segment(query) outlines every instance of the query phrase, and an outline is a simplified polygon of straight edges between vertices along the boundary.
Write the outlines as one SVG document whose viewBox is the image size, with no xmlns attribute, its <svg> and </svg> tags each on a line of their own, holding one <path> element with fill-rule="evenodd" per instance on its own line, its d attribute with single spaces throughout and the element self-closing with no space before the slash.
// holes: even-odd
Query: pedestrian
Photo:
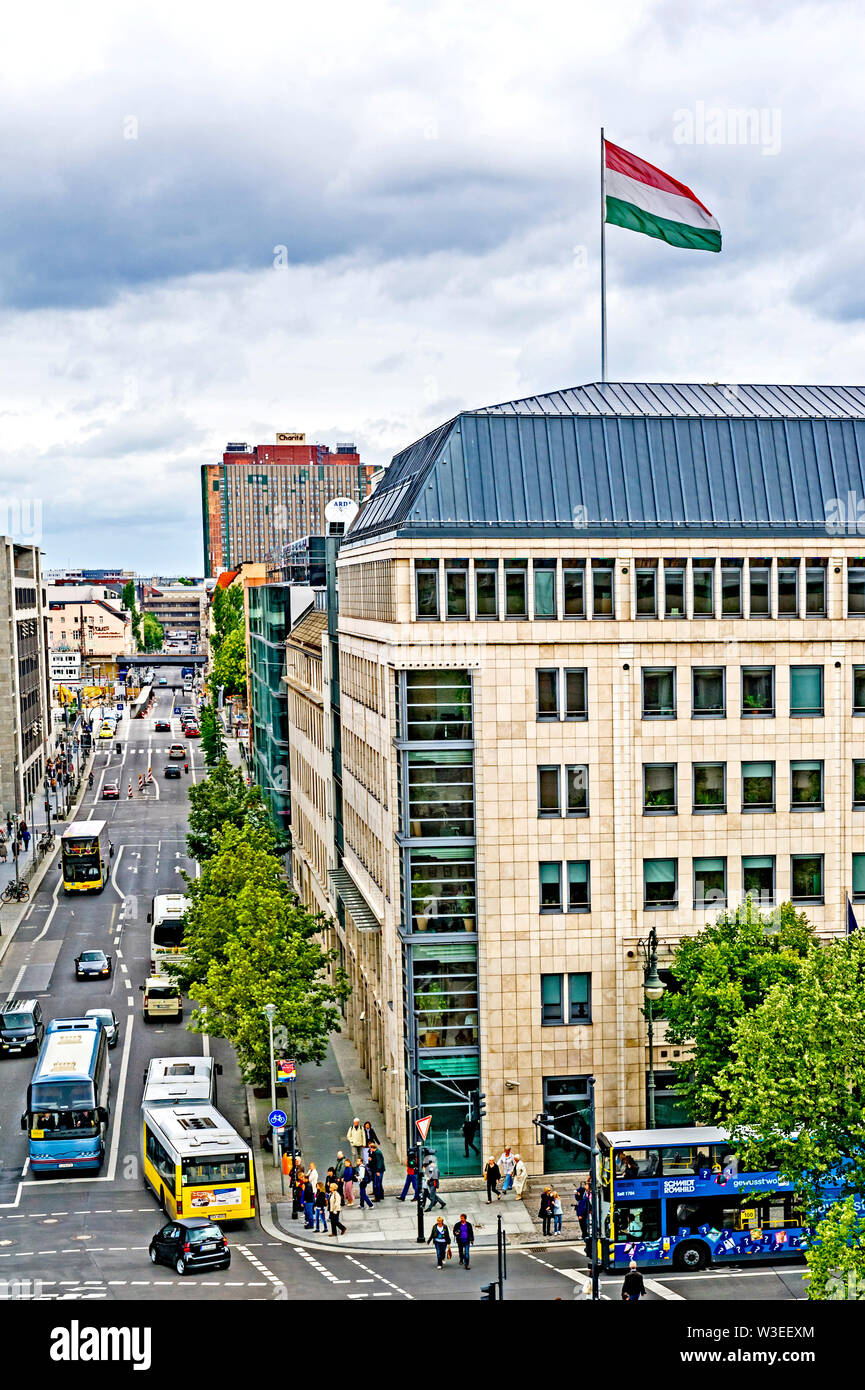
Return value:
<svg viewBox="0 0 865 1390">
<path fill-rule="evenodd" d="M 11 814 L 7 813 L 6 824 L 6 829 L 7 839 L 12 838 L 13 823 Z"/>
<path fill-rule="evenodd" d="M 514 1156 L 510 1147 L 506 1146 L 498 1161 L 499 1169 L 502 1175 L 502 1185 L 501 1190 L 502 1194 L 507 1193 L 511 1188 L 513 1181 L 513 1173 L 516 1165 Z"/>
<path fill-rule="evenodd" d="M 311 1161 L 307 1176 L 309 1182 L 312 1186 L 314 1190 L 317 1189 L 319 1178 L 318 1172 L 314 1161 Z"/>
<path fill-rule="evenodd" d="M 346 1163 L 343 1151 L 338 1151 L 337 1156 L 337 1160 L 334 1166 L 334 1171 L 337 1182 L 342 1183 L 344 1180 L 344 1172 Z"/>
<path fill-rule="evenodd" d="M 523 1192 L 528 1176 L 527 1169 L 525 1164 L 519 1155 L 515 1155 L 516 1163 L 514 1174 L 514 1193 L 516 1199 L 522 1200 Z"/>
<path fill-rule="evenodd" d="M 23 840 L 25 835 L 29 836 L 29 832 L 27 829 L 26 822 L 22 819 L 19 824 L 18 829 L 19 837 Z"/>
<path fill-rule="evenodd" d="M 317 1182 L 315 1188 L 314 1208 L 315 1224 L 315 1232 L 317 1233 L 320 1229 L 326 1232 L 327 1228 L 327 1220 L 328 1202 L 324 1184 L 323 1182 Z"/>
<path fill-rule="evenodd" d="M 307 1176 L 304 1180 L 301 1201 L 305 1218 L 305 1229 L 314 1229 L 314 1219 L 315 1187 Z"/>
<path fill-rule="evenodd" d="M 378 1145 L 380 1141 L 371 1123 L 367 1121 L 363 1125 L 364 1136 L 363 1145 L 368 1148 L 374 1143 Z"/>
<path fill-rule="evenodd" d="M 346 1160 L 342 1175 L 343 1181 L 343 1194 L 346 1205 L 350 1206 L 354 1206 L 353 1189 L 354 1169 L 351 1163 Z"/>
<path fill-rule="evenodd" d="M 22 834 L 22 838 L 24 845 L 25 852 L 28 850 L 31 838 L 31 833 L 25 824 Z"/>
<path fill-rule="evenodd" d="M 493 1155 L 488 1160 L 484 1170 L 484 1176 L 486 1181 L 487 1199 L 487 1204 L 492 1204 L 492 1194 L 496 1193 L 500 1200 L 500 1195 L 498 1191 L 498 1183 L 501 1177 L 501 1173 Z"/>
<path fill-rule="evenodd" d="M 334 1167 L 330 1166 L 327 1170 L 325 1176 L 326 1191 L 330 1191 L 331 1184 L 335 1184 L 340 1194 L 342 1190 L 341 1179 L 337 1180 Z"/>
<path fill-rule="evenodd" d="M 464 1212 L 455 1225 L 454 1233 L 458 1248 L 459 1261 L 467 1271 L 470 1267 L 470 1254 L 471 1246 L 474 1242 L 474 1232 L 472 1224 L 468 1220 Z"/>
<path fill-rule="evenodd" d="M 361 1157 L 361 1150 L 364 1144 L 364 1131 L 361 1125 L 358 1117 L 355 1117 L 345 1136 L 352 1149 L 352 1157 L 355 1164 L 358 1163 Z"/>
<path fill-rule="evenodd" d="M 469 1158 L 469 1149 L 477 1156 L 479 1156 L 479 1150 L 474 1141 L 477 1135 L 479 1127 L 478 1122 L 468 1115 L 462 1127 L 462 1132 L 464 1140 L 465 1154 L 465 1158 Z"/>
<path fill-rule="evenodd" d="M 0 841 L 0 862 L 5 864 L 7 861 L 7 848 L 5 840 Z"/>
<path fill-rule="evenodd" d="M 543 1235 L 547 1236 L 551 1235 L 552 1213 L 551 1187 L 547 1186 L 543 1190 L 540 1200 L 538 1215 L 542 1222 L 542 1229 Z"/>
<path fill-rule="evenodd" d="M 575 1195 L 575 1210 L 581 1233 L 584 1240 L 588 1239 L 588 1221 L 590 1206 L 588 1193 L 584 1183 L 580 1183 Z"/>
<path fill-rule="evenodd" d="M 622 1300 L 637 1302 L 645 1292 L 645 1287 L 642 1275 L 637 1268 L 636 1261 L 630 1260 L 629 1269 L 624 1279 L 622 1289 Z"/>
<path fill-rule="evenodd" d="M 439 1179 L 439 1171 L 437 1162 L 434 1156 L 430 1156 L 426 1162 L 426 1169 L 423 1193 L 423 1206 L 426 1210 L 428 1201 L 430 1212 L 437 1204 L 445 1209 L 446 1205 L 438 1195 Z"/>
<path fill-rule="evenodd" d="M 556 1191 L 551 1192 L 551 1207 L 553 1219 L 553 1235 L 561 1234 L 562 1230 L 563 1211 L 561 1199 Z"/>
<path fill-rule="evenodd" d="M 418 1176 L 416 1164 L 412 1157 L 408 1157 L 406 1164 L 406 1177 L 402 1192 L 396 1200 L 405 1201 L 410 1187 L 413 1192 L 413 1201 L 418 1201 Z"/>
<path fill-rule="evenodd" d="M 346 1228 L 339 1217 L 342 1206 L 342 1200 L 336 1183 L 330 1183 L 328 1202 L 331 1228 L 330 1237 L 335 1238 L 338 1232 L 342 1234 L 346 1234 Z"/>
<path fill-rule="evenodd" d="M 299 1216 L 302 1205 L 302 1198 L 305 1181 L 305 1176 L 303 1170 L 300 1166 L 296 1166 L 292 1172 L 290 1181 L 292 1190 L 292 1202 L 293 1212 Z"/>
<path fill-rule="evenodd" d="M 370 1153 L 369 1166 L 373 1176 L 373 1192 L 374 1200 L 378 1202 L 384 1200 L 383 1183 L 383 1178 L 386 1167 L 383 1154 L 375 1142 L 370 1142 Z"/>
<path fill-rule="evenodd" d="M 428 1244 L 433 1243 L 437 1259 L 437 1268 L 442 1269 L 446 1257 L 450 1259 L 450 1233 L 441 1216 L 434 1225 L 427 1240 Z"/>
<path fill-rule="evenodd" d="M 373 1204 L 368 1195 L 367 1189 L 372 1177 L 372 1175 L 367 1165 L 362 1160 L 358 1166 L 356 1172 L 360 1196 L 360 1207 L 362 1212 L 364 1207 L 373 1208 Z"/>
</svg>

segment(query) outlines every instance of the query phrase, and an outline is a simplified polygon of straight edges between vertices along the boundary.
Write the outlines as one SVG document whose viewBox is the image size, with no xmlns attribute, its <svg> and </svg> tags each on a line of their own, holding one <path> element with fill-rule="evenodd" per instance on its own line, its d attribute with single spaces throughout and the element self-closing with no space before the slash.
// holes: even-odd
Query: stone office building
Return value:
<svg viewBox="0 0 865 1390">
<path fill-rule="evenodd" d="M 483 1153 L 515 1144 L 535 1171 L 574 1168 L 575 1150 L 558 1142 L 536 1150 L 532 1116 L 546 1108 L 578 1137 L 586 1134 L 587 1077 L 595 1075 L 601 1129 L 644 1124 L 647 1058 L 639 944 L 655 926 L 664 964 L 674 943 L 750 893 L 766 904 L 792 898 L 825 935 L 844 932 L 846 898 L 865 900 L 865 544 L 856 533 L 856 501 L 865 495 L 865 388 L 659 386 L 610 382 L 461 414 L 395 457 L 378 491 L 364 505 L 339 554 L 338 664 L 325 659 L 323 685 L 340 680 L 343 853 L 333 937 L 348 957 L 365 951 L 365 1028 L 374 1014 L 376 1084 L 393 1139 L 405 1144 L 413 1049 L 419 1050 L 420 1098 L 444 1172 L 478 1171 L 478 1158 L 463 1147 L 462 1126 L 471 1089 L 486 1093 Z M 662 1038 L 655 1058 L 660 1122 L 676 1118 L 669 1073 L 674 1056 Z M 360 1015 L 350 1014 L 350 1029 L 363 1049 Z"/>
<path fill-rule="evenodd" d="M 50 736 L 48 688 L 45 593 L 40 570 L 41 557 L 38 548 L 0 536 L 0 808 L 2 812 L 31 817 L 31 804 L 41 793 Z"/>
</svg>

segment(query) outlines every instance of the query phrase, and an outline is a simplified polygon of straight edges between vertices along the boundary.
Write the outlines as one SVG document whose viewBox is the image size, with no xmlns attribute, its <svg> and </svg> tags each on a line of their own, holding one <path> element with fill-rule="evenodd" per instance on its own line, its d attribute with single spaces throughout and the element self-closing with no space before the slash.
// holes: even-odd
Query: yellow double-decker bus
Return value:
<svg viewBox="0 0 865 1390">
<path fill-rule="evenodd" d="M 61 859 L 63 886 L 66 892 L 101 892 L 110 878 L 110 867 L 111 845 L 108 833 L 108 822 L 92 820 L 73 822 L 61 835 Z"/>
<path fill-rule="evenodd" d="M 255 1210 L 254 1168 L 251 1149 L 215 1108 L 209 1104 L 193 1103 L 180 1107 L 142 1105 L 142 1160 L 144 1176 L 169 1218 L 203 1215 L 215 1221 L 234 1221 L 253 1217 Z"/>
</svg>

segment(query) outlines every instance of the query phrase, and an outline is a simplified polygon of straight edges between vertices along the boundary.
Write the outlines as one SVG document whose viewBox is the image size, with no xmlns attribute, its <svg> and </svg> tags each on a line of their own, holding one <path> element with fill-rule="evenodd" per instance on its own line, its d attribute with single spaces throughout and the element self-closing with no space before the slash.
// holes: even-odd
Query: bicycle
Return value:
<svg viewBox="0 0 865 1390">
<path fill-rule="evenodd" d="M 3 900 L 7 902 L 17 901 L 21 902 L 29 900 L 29 887 L 25 880 L 19 879 L 10 882 L 3 891 L 2 896 Z"/>
<path fill-rule="evenodd" d="M 38 846 L 40 853 L 45 853 L 54 847 L 56 842 L 56 838 L 53 832 L 43 832 L 39 839 Z"/>
</svg>

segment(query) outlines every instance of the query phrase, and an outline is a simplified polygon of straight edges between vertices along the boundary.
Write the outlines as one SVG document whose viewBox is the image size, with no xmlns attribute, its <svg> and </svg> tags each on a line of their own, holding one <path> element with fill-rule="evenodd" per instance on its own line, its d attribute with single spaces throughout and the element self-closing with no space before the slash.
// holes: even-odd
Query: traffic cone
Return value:
<svg viewBox="0 0 865 1390">
<path fill-rule="evenodd" d="M 144 785 L 144 779 L 143 774 L 139 772 L 138 776 L 139 792 L 143 791 Z"/>
<path fill-rule="evenodd" d="M 148 767 L 146 778 L 146 781 L 148 785 L 152 783 L 153 780 L 151 767 Z"/>
<path fill-rule="evenodd" d="M 131 780 L 128 787 L 128 798 L 133 798 L 133 790 Z"/>
</svg>

